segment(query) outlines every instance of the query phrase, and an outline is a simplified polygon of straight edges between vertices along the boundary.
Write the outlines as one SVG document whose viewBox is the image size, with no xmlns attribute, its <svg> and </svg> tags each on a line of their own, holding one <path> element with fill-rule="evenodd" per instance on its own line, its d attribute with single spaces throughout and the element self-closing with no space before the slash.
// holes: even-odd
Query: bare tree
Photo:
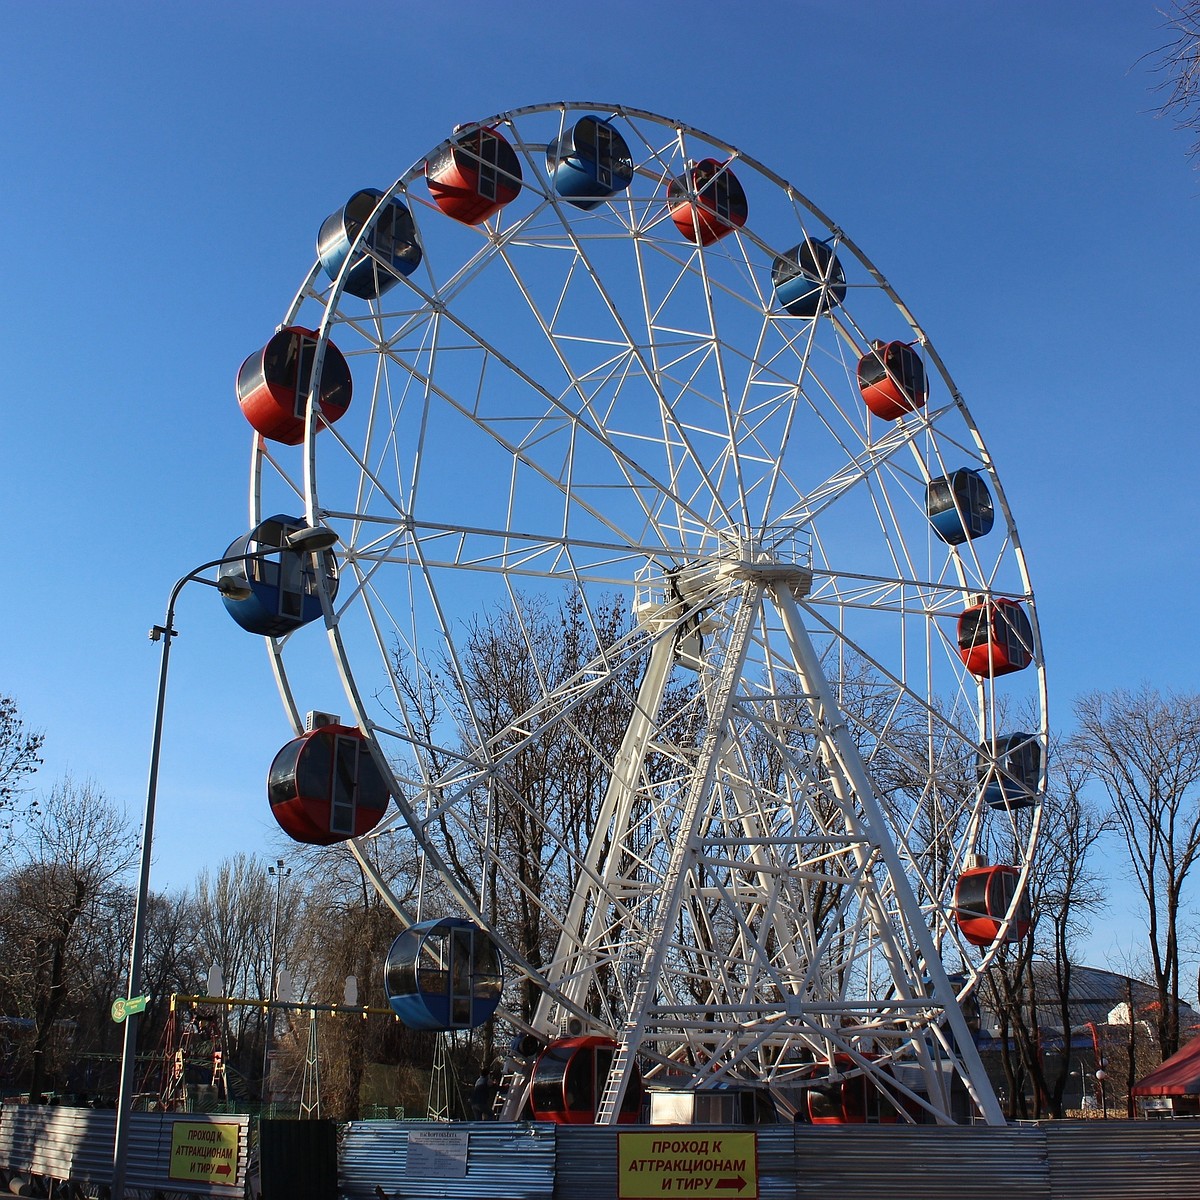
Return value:
<svg viewBox="0 0 1200 1200">
<path fill-rule="evenodd" d="M 226 996 L 263 1000 L 269 995 L 271 925 L 275 900 L 275 888 L 264 863 L 253 855 L 239 854 L 222 861 L 214 877 L 206 869 L 197 876 L 194 894 L 198 922 L 197 947 L 206 965 L 220 967 Z M 243 1077 L 258 1077 L 266 1028 L 263 1010 L 241 1008 L 228 1015 L 228 1060 Z"/>
<path fill-rule="evenodd" d="M 15 699 L 0 694 L 0 828 L 9 829 L 12 824 L 11 810 L 26 781 L 41 765 L 40 752 L 45 735 L 28 731 L 20 714 Z"/>
<path fill-rule="evenodd" d="M 1079 730 L 1073 742 L 1092 776 L 1104 785 L 1125 844 L 1134 877 L 1144 900 L 1153 979 L 1158 991 L 1158 1040 L 1164 1058 L 1179 1049 L 1181 938 L 1180 924 L 1185 886 L 1200 854 L 1200 694 L 1165 694 L 1144 684 L 1137 692 L 1118 690 L 1086 694 L 1075 703 Z"/>
<path fill-rule="evenodd" d="M 1182 0 L 1160 11 L 1165 19 L 1165 26 L 1171 34 L 1171 40 L 1147 57 L 1155 61 L 1155 69 L 1164 76 L 1156 88 L 1167 95 L 1159 107 L 1160 114 L 1174 118 L 1177 127 L 1195 135 L 1200 134 L 1200 0 Z M 1194 160 L 1200 155 L 1200 136 L 1195 136 L 1188 153 Z"/>
<path fill-rule="evenodd" d="M 295 936 L 290 943 L 290 959 L 300 996 L 318 1004 L 340 1004 L 347 976 L 356 977 L 358 1004 L 375 1008 L 386 1007 L 382 970 L 389 946 L 401 930 L 399 922 L 367 880 L 363 870 L 345 845 L 304 851 L 298 882 L 304 893 Z M 320 1025 L 322 1112 L 346 1121 L 360 1116 L 371 1063 L 400 1069 L 428 1061 L 432 1045 L 429 1034 L 415 1034 L 386 1021 L 321 1016 Z M 406 880 L 416 885 L 408 840 L 383 837 L 363 848 L 375 860 L 372 867 L 391 879 L 400 904 L 411 904 L 415 894 L 402 886 Z M 308 1019 L 302 1016 L 291 1022 L 293 1074 L 304 1058 Z M 421 1088 L 406 1088 L 403 1103 L 413 1106 Z M 278 1031 L 286 1043 L 286 1021 Z"/>
<path fill-rule="evenodd" d="M 2 940 L 0 985 L 10 1009 L 33 1019 L 29 1072 L 30 1092 L 37 1095 L 45 1087 L 49 1071 L 48 1052 L 56 1024 L 76 1015 L 86 977 L 85 962 L 89 952 L 89 930 L 104 920 L 102 909 L 116 898 L 118 881 L 133 861 L 136 841 L 124 817 L 94 784 L 64 780 L 54 786 L 42 804 L 28 815 L 21 837 L 8 843 L 11 868 L 0 884 L 0 936 Z"/>
<path fill-rule="evenodd" d="M 1050 758 L 1051 772 L 1034 867 L 1029 884 L 1031 924 L 1028 938 L 1004 947 L 995 966 L 987 973 L 985 988 L 1002 1027 L 1001 1054 L 1010 1100 L 1010 1116 L 1030 1115 L 1022 1110 L 1026 1080 L 1031 1084 L 1039 1115 L 1061 1117 L 1070 1068 L 1070 1054 L 1066 1053 L 1051 1072 L 1043 1053 L 1043 1024 L 1048 1022 L 1059 1030 L 1068 1047 L 1073 1025 L 1071 998 L 1072 979 L 1079 943 L 1089 933 L 1089 920 L 1104 906 L 1104 882 L 1094 866 L 1093 853 L 1101 837 L 1112 827 L 1110 818 L 1083 795 L 1087 767 L 1073 748 L 1055 745 Z"/>
</svg>

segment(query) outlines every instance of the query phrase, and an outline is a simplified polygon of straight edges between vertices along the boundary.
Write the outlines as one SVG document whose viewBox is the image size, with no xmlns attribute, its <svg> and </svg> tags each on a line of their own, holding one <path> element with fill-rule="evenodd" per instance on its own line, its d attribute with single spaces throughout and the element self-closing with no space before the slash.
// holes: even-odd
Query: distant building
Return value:
<svg viewBox="0 0 1200 1200">
<path fill-rule="evenodd" d="M 1094 967 L 1072 966 L 1068 1003 L 1069 1029 L 1061 1028 L 1059 998 L 1052 963 L 1038 960 L 1033 969 L 1037 993 L 1037 1025 L 1040 1050 L 1047 1080 L 1055 1080 L 1065 1067 L 1068 1081 L 1063 1100 L 1067 1110 L 1113 1110 L 1125 1116 L 1131 1084 L 1160 1063 L 1156 1026 L 1158 990 L 1142 980 Z M 1004 1067 L 1005 1051 L 1002 1022 L 985 984 L 980 990 L 978 1047 L 994 1086 L 1003 1097 L 1011 1083 Z M 1181 1040 L 1186 1041 L 1200 1031 L 1200 1014 L 1190 1005 L 1180 1004 Z M 1016 1051 L 1011 1031 L 1008 1041 L 1010 1067 Z M 1024 1012 L 1025 1024 L 1031 1024 L 1031 1014 Z M 1135 1021 L 1129 1020 L 1131 997 Z"/>
</svg>

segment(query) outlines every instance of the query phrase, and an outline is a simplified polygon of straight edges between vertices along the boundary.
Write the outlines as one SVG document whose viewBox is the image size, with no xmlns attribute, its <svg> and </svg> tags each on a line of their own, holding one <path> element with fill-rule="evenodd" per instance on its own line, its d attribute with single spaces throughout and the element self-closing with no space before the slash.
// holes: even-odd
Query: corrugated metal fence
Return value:
<svg viewBox="0 0 1200 1200">
<path fill-rule="evenodd" d="M 131 1113 L 127 1182 L 131 1189 L 164 1190 L 238 1200 L 243 1197 L 248 1155 L 247 1115 L 159 1114 Z M 10 1174 L 99 1186 L 111 1182 L 116 1112 L 78 1107 L 5 1104 L 0 1111 L 0 1168 Z M 236 1126 L 237 1151 L 227 1179 L 194 1181 L 170 1177 L 173 1126 L 179 1121 L 190 1127 Z"/>
<path fill-rule="evenodd" d="M 958 1200 L 978 1193 L 1036 1200 L 1194 1200 L 1200 1193 L 1200 1121 L 1152 1123 L 1116 1121 L 1056 1122 L 1012 1127 L 764 1126 L 756 1129 L 758 1200 Z M 348 1200 L 378 1200 L 377 1186 L 389 1198 L 445 1197 L 496 1200 L 618 1200 L 618 1137 L 633 1130 L 579 1126 L 470 1124 L 459 1126 L 470 1139 L 464 1175 L 452 1178 L 418 1178 L 407 1172 L 407 1127 L 396 1122 L 355 1122 L 346 1129 L 340 1155 L 340 1193 Z M 703 1134 L 706 1127 L 688 1127 L 689 1136 Z"/>
<path fill-rule="evenodd" d="M 1042 1200 L 1190 1200 L 1200 1195 L 1200 1121 L 1132 1122 L 1116 1121 L 1053 1122 L 1015 1127 L 762 1126 L 756 1129 L 758 1200 L 956 1200 L 979 1193 Z M 606 1128 L 528 1124 L 367 1121 L 346 1125 L 340 1138 L 338 1191 L 347 1200 L 446 1198 L 453 1200 L 618 1200 L 618 1144 L 624 1133 L 681 1137 L 681 1126 Z M 0 1114 L 0 1166 L 10 1172 L 95 1185 L 107 1184 L 111 1170 L 114 1113 L 85 1109 L 7 1105 Z M 223 1115 L 210 1120 L 239 1125 L 237 1177 L 228 1183 L 167 1183 L 173 1124 L 181 1120 L 195 1126 L 211 1118 L 178 1114 L 134 1114 L 129 1186 L 209 1195 L 234 1200 L 244 1193 L 248 1117 Z M 688 1139 L 726 1131 L 715 1127 L 687 1126 Z"/>
</svg>

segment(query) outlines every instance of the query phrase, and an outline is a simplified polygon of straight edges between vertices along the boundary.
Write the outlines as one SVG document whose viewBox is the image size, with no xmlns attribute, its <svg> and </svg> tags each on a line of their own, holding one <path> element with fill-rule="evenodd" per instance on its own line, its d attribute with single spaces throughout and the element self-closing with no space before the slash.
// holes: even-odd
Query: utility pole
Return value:
<svg viewBox="0 0 1200 1200">
<path fill-rule="evenodd" d="M 270 975 L 268 983 L 268 1000 L 274 1003 L 278 998 L 278 977 L 281 965 L 278 954 L 278 938 L 281 915 L 283 883 L 291 875 L 291 868 L 285 868 L 284 859 L 278 859 L 274 866 L 267 866 L 268 874 L 276 880 L 276 893 L 270 941 Z M 270 1053 L 274 1038 L 275 1010 L 269 1006 L 267 1014 L 267 1024 L 263 1054 L 261 1097 L 264 1106 L 270 1101 Z"/>
</svg>

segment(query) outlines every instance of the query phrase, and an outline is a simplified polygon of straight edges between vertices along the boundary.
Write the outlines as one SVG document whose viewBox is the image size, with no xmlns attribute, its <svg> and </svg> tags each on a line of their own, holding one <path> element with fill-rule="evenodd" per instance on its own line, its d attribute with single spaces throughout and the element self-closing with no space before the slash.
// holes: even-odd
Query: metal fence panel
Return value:
<svg viewBox="0 0 1200 1200">
<path fill-rule="evenodd" d="M 1047 1123 L 1043 1128 L 1049 1152 L 1051 1200 L 1075 1200 L 1083 1195 L 1090 1200 L 1194 1200 L 1200 1193 L 1200 1121 L 1091 1121 Z"/>
<path fill-rule="evenodd" d="M 242 1115 L 131 1113 L 127 1184 L 130 1189 L 162 1190 L 238 1200 L 243 1196 L 248 1156 L 248 1116 Z M 0 1167 L 9 1172 L 83 1184 L 108 1185 L 111 1181 L 116 1112 L 64 1106 L 26 1105 L 4 1105 L 0 1112 Z M 235 1124 L 238 1128 L 238 1153 L 229 1180 L 220 1182 L 169 1180 L 173 1124 L 179 1122 L 191 1124 Z"/>
<path fill-rule="evenodd" d="M 858 1200 L 955 1200 L 980 1193 L 1021 1196 L 1022 1200 L 1050 1200 L 1045 1140 L 1037 1129 L 972 1126 L 797 1126 L 794 1134 L 796 1193 L 798 1200 L 848 1196 Z"/>
<path fill-rule="evenodd" d="M 386 1196 L 455 1198 L 477 1200 L 552 1200 L 554 1189 L 556 1128 L 551 1125 L 483 1122 L 459 1123 L 447 1127 L 468 1133 L 466 1175 L 459 1177 L 421 1178 L 407 1173 L 409 1129 L 429 1129 L 429 1123 L 382 1121 L 356 1121 L 345 1127 L 340 1154 L 339 1177 L 340 1192 L 348 1200 L 376 1200 L 378 1187 Z"/>
</svg>

